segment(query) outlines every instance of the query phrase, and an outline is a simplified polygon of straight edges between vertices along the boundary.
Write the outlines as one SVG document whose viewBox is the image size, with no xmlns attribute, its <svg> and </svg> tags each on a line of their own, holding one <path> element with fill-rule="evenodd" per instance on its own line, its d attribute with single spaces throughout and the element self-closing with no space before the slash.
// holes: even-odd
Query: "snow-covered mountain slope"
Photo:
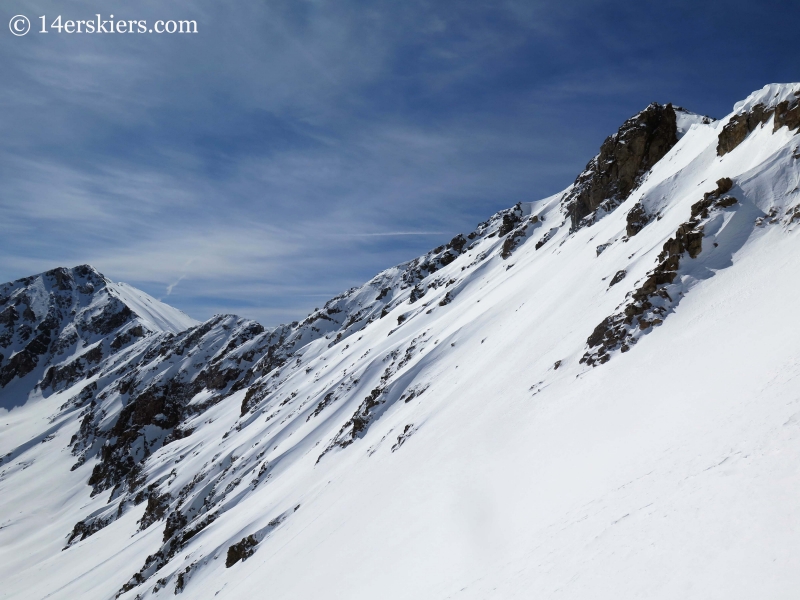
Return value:
<svg viewBox="0 0 800 600">
<path fill-rule="evenodd" d="M 7 409 L 25 402 L 31 390 L 50 369 L 50 376 L 69 365 L 69 376 L 73 381 L 84 375 L 105 356 L 126 346 L 134 340 L 156 333 L 181 331 L 198 323 L 185 314 L 129 286 L 112 283 L 87 264 L 71 269 L 60 268 L 0 286 L 0 387 L 3 391 L 0 406 Z"/>
<path fill-rule="evenodd" d="M 122 282 L 118 283 L 108 282 L 109 294 L 119 299 L 134 312 L 142 323 L 152 331 L 158 331 L 176 333 L 183 331 L 200 323 L 181 311 L 153 298 L 139 290 Z"/>
<path fill-rule="evenodd" d="M 128 325 L 98 336 L 104 348 L 90 366 L 83 351 L 47 348 L 47 363 L 0 388 L 3 403 L 27 390 L 26 403 L 0 415 L 0 580 L 8 598 L 250 598 L 546 598 L 795 598 L 800 579 L 800 349 L 793 307 L 800 283 L 800 84 L 765 86 L 718 122 L 663 105 L 652 105 L 624 124 L 572 185 L 559 195 L 503 210 L 473 231 L 333 299 L 303 321 L 269 329 L 233 316 L 220 316 L 187 329 L 166 327 L 116 343 Z M 24 348 L 16 336 L 3 349 L 2 369 Z"/>
<path fill-rule="evenodd" d="M 677 107 L 673 107 L 676 115 L 676 135 L 677 139 L 681 138 L 691 129 L 692 125 L 699 124 L 710 124 L 715 120 L 708 116 L 701 115 L 691 112 L 684 108 L 676 106 Z"/>
</svg>

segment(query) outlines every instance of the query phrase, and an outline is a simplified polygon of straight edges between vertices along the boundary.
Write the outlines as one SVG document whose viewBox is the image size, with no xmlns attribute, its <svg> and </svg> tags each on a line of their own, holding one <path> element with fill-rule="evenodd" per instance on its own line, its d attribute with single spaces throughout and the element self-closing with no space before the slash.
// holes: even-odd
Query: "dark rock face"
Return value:
<svg viewBox="0 0 800 600">
<path fill-rule="evenodd" d="M 328 448 L 318 457 L 318 462 L 324 455 L 327 452 L 335 446 L 346 447 L 351 444 L 366 431 L 368 427 L 375 417 L 373 410 L 384 402 L 383 394 L 385 390 L 381 387 L 377 387 L 372 390 L 370 394 L 366 397 L 356 412 L 346 424 L 342 428 L 337 436 Z"/>
<path fill-rule="evenodd" d="M 718 156 L 722 156 L 732 151 L 758 126 L 768 121 L 774 110 L 768 110 L 761 103 L 752 108 L 750 112 L 732 117 L 719 134 L 717 150 Z"/>
<path fill-rule="evenodd" d="M 589 162 L 585 170 L 576 180 L 573 188 L 563 201 L 573 231 L 593 222 L 581 223 L 599 208 L 609 212 L 620 205 L 638 185 L 642 176 L 654 166 L 678 141 L 675 111 L 671 104 L 663 105 L 653 103 L 640 113 L 625 122 L 618 132 L 605 140 L 598 155 Z"/>
<path fill-rule="evenodd" d="M 136 315 L 125 305 L 116 299 L 108 304 L 100 315 L 92 320 L 87 327 L 92 332 L 102 335 L 107 335 L 129 321 Z"/>
<path fill-rule="evenodd" d="M 553 228 L 546 232 L 542 237 L 535 245 L 535 250 L 539 250 L 542 247 L 554 236 L 557 231 L 557 228 Z"/>
<path fill-rule="evenodd" d="M 691 219 L 677 227 L 675 235 L 665 242 L 656 267 L 648 275 L 644 282 L 631 294 L 628 302 L 621 311 L 604 319 L 594 330 L 587 340 L 588 349 L 579 362 L 591 366 L 602 364 L 610 360 L 612 351 L 627 352 L 637 340 L 640 333 L 661 324 L 680 299 L 670 296 L 666 286 L 674 282 L 678 275 L 678 269 L 685 254 L 694 260 L 702 251 L 703 226 L 713 212 L 736 205 L 737 201 L 734 197 L 725 195 L 734 185 L 728 177 L 718 180 L 716 190 L 705 194 L 703 199 L 691 206 Z M 625 271 L 620 271 L 614 277 L 609 287 L 622 280 L 626 275 Z"/>
<path fill-rule="evenodd" d="M 775 109 L 774 132 L 784 126 L 791 130 L 796 130 L 800 129 L 800 100 L 795 99 L 793 102 L 787 101 L 779 103 Z"/>
<path fill-rule="evenodd" d="M 499 237 L 504 236 L 513 230 L 520 222 L 520 216 L 519 203 L 515 207 L 516 210 L 511 211 L 503 215 L 503 220 L 498 232 Z"/>
<path fill-rule="evenodd" d="M 169 494 L 159 494 L 155 492 L 155 486 L 153 485 L 148 488 L 148 501 L 143 515 L 139 522 L 140 530 L 146 529 L 156 522 L 164 518 L 169 507 L 169 504 L 172 499 Z"/>
<path fill-rule="evenodd" d="M 73 542 L 80 541 L 90 536 L 100 530 L 109 523 L 102 519 L 97 519 L 89 523 L 82 521 L 78 522 L 74 527 L 67 540 L 66 546 L 69 547 Z"/>
<path fill-rule="evenodd" d="M 239 561 L 243 561 L 253 555 L 258 542 L 255 537 L 255 536 L 251 535 L 242 539 L 240 542 L 229 547 L 226 558 L 226 568 L 230 568 Z"/>
<path fill-rule="evenodd" d="M 163 548 L 148 558 L 141 571 L 134 575 L 124 589 L 131 589 L 162 567 L 194 536 L 210 524 L 218 515 L 207 513 L 215 504 L 224 502 L 229 490 L 204 487 L 204 473 L 200 473 L 176 495 L 159 492 L 160 481 L 148 481 L 142 467 L 149 456 L 162 447 L 194 433 L 185 421 L 206 410 L 256 379 L 273 374 L 253 387 L 243 403 L 243 414 L 280 384 L 280 372 L 298 340 L 288 337 L 294 327 L 314 328 L 313 321 L 304 326 L 296 323 L 267 331 L 257 323 L 231 316 L 222 315 L 178 334 L 159 334 L 146 336 L 140 341 L 133 326 L 121 334 L 118 330 L 105 339 L 121 339 L 130 332 L 134 346 L 105 354 L 97 368 L 98 382 L 86 387 L 66 404 L 71 410 L 82 410 L 83 417 L 79 431 L 70 442 L 73 454 L 79 457 L 74 469 L 97 455 L 100 459 L 88 481 L 95 495 L 106 490 L 111 490 L 106 508 L 75 525 L 73 540 L 88 537 L 117 519 L 131 507 L 147 501 L 147 506 L 139 527 L 146 528 L 158 521 L 166 521 Z M 122 410 L 112 419 L 107 419 L 104 403 L 121 395 Z M 184 504 L 192 493 L 201 493 L 206 500 L 202 505 Z M 339 308 L 327 305 L 323 313 L 338 318 Z M 202 390 L 209 392 L 202 402 L 190 402 Z M 233 459 L 222 470 L 220 477 L 235 466 Z M 52 382 L 60 377 L 52 368 Z M 84 370 L 85 354 L 78 358 Z"/>
<path fill-rule="evenodd" d="M 62 291 L 68 291 L 72 289 L 75 283 L 72 273 L 67 269 L 62 267 L 47 272 L 44 274 L 55 280 L 55 287 Z M 88 270 L 82 275 L 85 276 L 88 274 Z M 85 268 L 86 264 L 82 267 Z"/>
<path fill-rule="evenodd" d="M 60 312 L 51 304 L 47 316 L 36 325 L 35 329 L 31 329 L 30 325 L 25 324 L 16 330 L 18 344 L 27 343 L 14 354 L 10 358 L 7 364 L 0 369 L 0 388 L 5 386 L 16 377 L 22 378 L 34 370 L 39 362 L 39 357 L 46 354 L 50 348 L 53 336 L 58 334 Z M 14 324 L 19 318 L 19 311 L 13 306 L 9 306 L 0 314 L 5 315 L 3 320 L 4 332 L 2 344 L 5 348 L 12 343 L 14 332 Z M 21 294 L 17 297 L 18 306 L 24 303 L 25 307 L 22 316 L 23 320 L 32 323 L 36 323 L 36 316 L 30 307 L 31 300 L 29 296 Z"/>
<path fill-rule="evenodd" d="M 719 134 L 717 150 L 718 156 L 722 156 L 734 150 L 751 133 L 760 125 L 766 124 L 774 115 L 773 133 L 785 126 L 790 130 L 800 129 L 800 99 L 796 99 L 781 102 L 777 106 L 769 108 L 761 104 L 756 105 L 748 112 L 733 116 Z"/>
<path fill-rule="evenodd" d="M 87 422 L 73 442 L 73 452 L 84 461 L 100 449 L 100 462 L 96 465 L 88 482 L 93 488 L 93 495 L 112 488 L 115 495 L 124 492 L 136 492 L 141 485 L 138 474 L 142 463 L 153 451 L 188 434 L 178 426 L 189 416 L 203 411 L 231 393 L 235 384 L 253 376 L 255 355 L 266 352 L 270 340 L 259 323 L 222 316 L 218 316 L 201 325 L 176 335 L 167 335 L 152 341 L 150 346 L 143 349 L 133 374 L 140 377 L 152 367 L 182 363 L 184 355 L 205 351 L 215 339 L 217 344 L 224 344 L 221 357 L 201 365 L 196 370 L 184 369 L 161 381 L 139 381 L 136 376 L 120 381 L 118 392 L 129 397 L 111 427 L 102 431 L 99 427 L 103 415 L 90 410 L 87 414 Z M 214 393 L 206 403 L 189 406 L 189 401 L 204 388 Z M 145 432 L 148 426 L 156 426 L 162 435 L 147 442 Z M 253 347 L 252 355 L 241 350 L 243 346 L 256 340 L 262 343 Z M 221 329 L 229 335 L 222 342 L 215 337 Z"/>
<path fill-rule="evenodd" d="M 39 376 L 45 374 L 40 386 L 45 389 L 66 381 L 73 381 L 85 375 L 87 365 L 99 363 L 107 353 L 105 339 L 67 366 L 61 362 L 60 358 L 70 349 L 74 351 L 97 343 L 97 337 L 120 333 L 137 316 L 123 302 L 106 291 L 107 280 L 90 266 L 83 265 L 72 269 L 60 268 L 0 286 L 0 347 L 8 349 L 7 359 L 0 370 L 0 389 L 15 379 L 21 379 L 36 371 Z M 114 348 L 118 350 L 133 340 L 136 334 L 123 334 Z M 150 332 L 139 326 L 133 328 L 141 337 Z"/>
<path fill-rule="evenodd" d="M 501 258 L 505 260 L 509 258 L 517 247 L 527 238 L 540 221 L 538 216 L 529 216 L 523 220 L 521 206 L 519 203 L 508 214 L 503 215 L 503 222 L 497 233 L 501 236 L 506 236 L 501 249 Z"/>
<path fill-rule="evenodd" d="M 12 356 L 6 365 L 4 365 L 0 371 L 0 387 L 3 387 L 16 377 L 23 377 L 35 369 L 38 362 L 38 356 L 26 349 Z"/>
<path fill-rule="evenodd" d="M 2 311 L 0 311 L 0 325 L 4 325 L 8 327 L 13 326 L 16 321 L 19 320 L 19 314 L 14 306 L 8 306 Z"/>
<path fill-rule="evenodd" d="M 116 336 L 110 344 L 110 349 L 117 350 L 130 343 L 134 339 L 144 337 L 146 333 L 144 329 L 140 324 L 129 329 L 125 332 Z"/>
<path fill-rule="evenodd" d="M 620 282 L 625 278 L 627 274 L 626 270 L 619 270 L 614 276 L 610 282 L 609 287 L 609 288 L 615 285 Z"/>
<path fill-rule="evenodd" d="M 626 217 L 626 233 L 629 237 L 633 237 L 643 229 L 652 219 L 640 202 L 637 202 L 629 212 Z"/>
</svg>

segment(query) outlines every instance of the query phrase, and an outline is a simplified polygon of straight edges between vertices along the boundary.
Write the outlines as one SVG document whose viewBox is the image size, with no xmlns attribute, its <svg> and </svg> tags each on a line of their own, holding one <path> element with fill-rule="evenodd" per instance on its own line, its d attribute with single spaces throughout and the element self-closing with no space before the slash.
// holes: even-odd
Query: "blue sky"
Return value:
<svg viewBox="0 0 800 600">
<path fill-rule="evenodd" d="M 269 325 L 297 319 L 332 296 L 401 261 L 411 259 L 516 202 L 540 199 L 566 187 L 620 123 L 652 101 L 675 103 L 718 118 L 751 91 L 771 82 L 796 81 L 800 7 L 794 2 L 601 2 L 473 1 L 335 2 L 315 1 L 224 3 L 216 1 L 94 1 L 6 0 L 0 32 L 0 282 L 56 267 L 91 263 L 113 280 L 130 283 L 202 320 L 220 312 L 234 312 Z M 38 29 L 40 16 L 90 20 L 98 12 L 124 19 L 194 19 L 199 24 L 196 35 L 10 35 L 5 24 L 12 15 L 26 14 Z"/>
</svg>

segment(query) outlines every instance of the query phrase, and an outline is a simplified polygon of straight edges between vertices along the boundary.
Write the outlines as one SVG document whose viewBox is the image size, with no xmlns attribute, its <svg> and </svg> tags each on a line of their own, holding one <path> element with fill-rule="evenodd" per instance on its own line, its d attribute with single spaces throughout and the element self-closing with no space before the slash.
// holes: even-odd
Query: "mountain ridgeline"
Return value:
<svg viewBox="0 0 800 600">
<path fill-rule="evenodd" d="M 610 361 L 635 352 L 645 337 L 666 327 L 686 296 L 735 264 L 738 254 L 768 235 L 790 239 L 800 223 L 800 84 L 769 85 L 735 106 L 732 114 L 718 121 L 669 104 L 650 104 L 611 135 L 571 186 L 550 198 L 516 204 L 424 255 L 381 272 L 367 283 L 333 298 L 303 320 L 269 328 L 233 315 L 218 315 L 203 324 L 127 285 L 114 283 L 88 265 L 56 269 L 0 286 L 0 405 L 14 415 L 36 410 L 16 436 L 7 435 L 0 466 L 0 485 L 10 485 L 45 467 L 46 449 L 62 457 L 47 468 L 72 486 L 58 506 L 70 526 L 53 531 L 46 550 L 87 573 L 111 556 L 124 557 L 125 567 L 86 588 L 85 597 L 164 598 L 185 592 L 196 598 L 205 593 L 198 581 L 221 582 L 275 540 L 306 510 L 320 520 L 325 511 L 313 501 L 339 470 L 356 469 L 356 456 L 394 456 L 424 430 L 446 394 L 444 369 L 482 384 L 506 367 L 479 354 L 489 348 L 531 345 L 508 359 L 526 397 L 540 396 L 592 376 Z M 71 579 L 65 575 L 43 584 L 42 593 L 68 594 Z M 28 494 L 45 496 L 45 480 L 33 480 Z"/>
</svg>

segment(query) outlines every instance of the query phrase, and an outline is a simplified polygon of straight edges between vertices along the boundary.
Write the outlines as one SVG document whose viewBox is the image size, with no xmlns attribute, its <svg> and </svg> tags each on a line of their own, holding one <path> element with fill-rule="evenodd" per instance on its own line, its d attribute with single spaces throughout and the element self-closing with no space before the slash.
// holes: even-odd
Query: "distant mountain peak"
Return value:
<svg viewBox="0 0 800 600">
<path fill-rule="evenodd" d="M 46 370 L 67 363 L 77 366 L 76 359 L 84 354 L 90 346 L 94 356 L 102 350 L 98 342 L 108 351 L 117 350 L 137 336 L 169 331 L 180 331 L 197 323 L 184 314 L 129 286 L 115 284 L 89 265 L 80 265 L 73 268 L 60 267 L 35 275 L 0 285 L 0 388 L 4 388 L 16 380 L 47 379 Z M 24 401 L 24 393 L 11 402 L 12 406 Z"/>
</svg>

